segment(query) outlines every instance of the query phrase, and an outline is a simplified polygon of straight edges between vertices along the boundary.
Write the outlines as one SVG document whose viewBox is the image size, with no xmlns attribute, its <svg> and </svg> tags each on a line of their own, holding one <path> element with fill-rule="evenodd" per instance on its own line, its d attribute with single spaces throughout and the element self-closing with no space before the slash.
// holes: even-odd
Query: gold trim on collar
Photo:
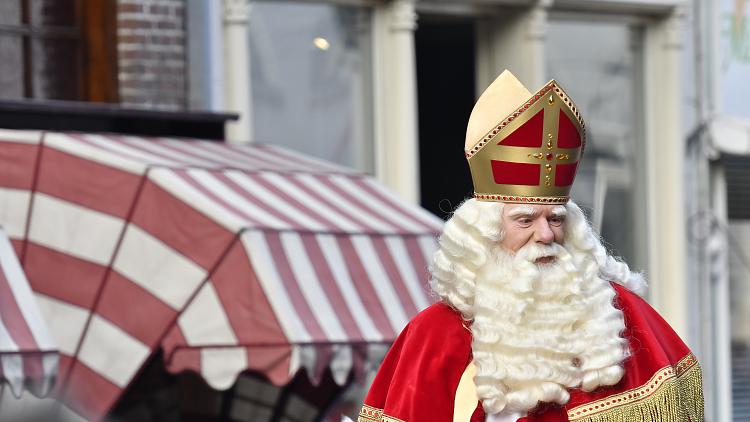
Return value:
<svg viewBox="0 0 750 422">
<path fill-rule="evenodd" d="M 569 422 L 627 422 L 631 421 L 652 422 L 702 422 L 704 407 L 701 370 L 696 357 L 690 353 L 673 366 L 669 365 L 658 370 L 647 383 L 639 387 L 567 410 Z"/>
<path fill-rule="evenodd" d="M 356 422 L 406 422 L 400 419 L 386 415 L 382 409 L 377 408 L 364 404 L 361 409 L 358 417 Z"/>
</svg>

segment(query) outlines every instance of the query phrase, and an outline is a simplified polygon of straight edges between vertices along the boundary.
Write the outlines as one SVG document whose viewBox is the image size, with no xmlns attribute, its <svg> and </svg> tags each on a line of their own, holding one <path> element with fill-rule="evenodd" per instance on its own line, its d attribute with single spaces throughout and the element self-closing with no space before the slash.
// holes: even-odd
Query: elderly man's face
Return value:
<svg viewBox="0 0 750 422">
<path fill-rule="evenodd" d="M 502 222 L 504 233 L 501 244 L 507 251 L 514 253 L 531 242 L 547 245 L 554 243 L 563 244 L 564 240 L 565 219 L 566 211 L 565 207 L 561 205 L 542 205 L 506 204 L 503 208 Z M 549 263 L 555 258 L 547 257 L 539 258 L 538 263 Z"/>
</svg>

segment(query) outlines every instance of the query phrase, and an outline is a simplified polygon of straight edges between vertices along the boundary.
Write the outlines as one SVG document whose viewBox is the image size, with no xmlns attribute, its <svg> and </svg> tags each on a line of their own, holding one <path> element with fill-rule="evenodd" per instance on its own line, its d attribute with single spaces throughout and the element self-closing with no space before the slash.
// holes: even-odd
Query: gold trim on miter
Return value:
<svg viewBox="0 0 750 422">
<path fill-rule="evenodd" d="M 514 203 L 533 203 L 556 204 L 564 204 L 568 202 L 570 196 L 547 196 L 543 197 L 516 195 L 503 195 L 483 193 L 476 193 L 475 191 L 474 197 L 479 200 L 486 201 L 490 201 Z M 515 184 L 510 186 L 516 186 Z"/>
<path fill-rule="evenodd" d="M 521 105 L 528 101 L 532 94 L 510 70 L 505 69 L 481 94 L 473 107 L 467 123 L 464 150 L 469 150 L 490 130 L 495 127 L 500 119 L 511 114 Z"/>
<path fill-rule="evenodd" d="M 527 101 L 492 129 L 470 149 L 465 151 L 472 177 L 476 199 L 488 201 L 555 203 L 566 203 L 572 186 L 555 186 L 553 165 L 579 162 L 585 149 L 586 137 L 585 124 L 576 106 L 555 80 L 551 80 Z M 491 164 L 493 160 L 540 165 L 540 181 L 535 185 L 524 185 L 500 184 L 495 183 Z M 525 124 L 544 109 L 543 132 L 539 147 L 518 147 L 498 144 Z M 557 148 L 559 117 L 560 112 L 564 112 L 581 136 L 581 146 L 577 148 Z"/>
<path fill-rule="evenodd" d="M 544 102 L 538 102 L 543 99 L 549 100 L 545 95 L 550 91 L 557 95 L 555 96 L 563 101 L 557 105 L 567 104 L 570 110 L 565 110 L 573 123 L 577 122 L 581 132 L 582 150 L 585 149 L 585 124 L 580 113 L 574 103 L 553 78 L 543 87 L 533 95 L 522 105 L 504 119 L 497 125 L 486 133 L 485 136 L 478 140 L 471 149 L 464 150 L 467 158 L 471 158 L 489 142 L 496 139 L 499 142 L 532 117 L 544 106 Z M 523 114 L 532 107 L 532 113 L 519 123 L 516 119 Z"/>
<path fill-rule="evenodd" d="M 673 366 L 669 365 L 660 369 L 642 386 L 570 409 L 567 413 L 570 422 L 600 422 L 637 420 L 643 422 L 661 421 L 668 422 L 703 422 L 703 402 L 701 372 L 697 359 L 690 353 Z"/>
</svg>

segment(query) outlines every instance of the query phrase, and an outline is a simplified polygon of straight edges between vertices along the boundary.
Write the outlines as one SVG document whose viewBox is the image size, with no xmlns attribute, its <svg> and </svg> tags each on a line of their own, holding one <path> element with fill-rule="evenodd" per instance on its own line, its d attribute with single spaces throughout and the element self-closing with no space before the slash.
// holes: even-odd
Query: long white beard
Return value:
<svg viewBox="0 0 750 422">
<path fill-rule="evenodd" d="M 472 345 L 477 372 L 475 379 L 478 394 L 486 412 L 490 414 L 502 411 L 527 412 L 541 402 L 564 404 L 569 400 L 568 388 L 580 387 L 589 392 L 601 385 L 615 385 L 623 375 L 621 363 L 627 355 L 627 343 L 620 335 L 624 327 L 623 314 L 611 303 L 616 293 L 609 283 L 601 278 L 593 257 L 586 253 L 571 253 L 560 245 L 542 246 L 531 244 L 512 256 L 495 246 L 491 258 L 477 273 Z M 536 265 L 534 261 L 541 256 L 557 256 L 553 263 Z"/>
</svg>

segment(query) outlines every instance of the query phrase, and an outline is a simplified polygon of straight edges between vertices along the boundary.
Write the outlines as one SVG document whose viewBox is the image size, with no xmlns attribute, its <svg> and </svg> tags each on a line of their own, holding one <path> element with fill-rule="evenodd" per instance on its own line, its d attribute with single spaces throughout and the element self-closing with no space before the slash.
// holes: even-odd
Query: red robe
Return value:
<svg viewBox="0 0 750 422">
<path fill-rule="evenodd" d="M 624 361 L 625 375 L 617 385 L 599 388 L 589 393 L 576 389 L 570 390 L 570 401 L 564 406 L 542 403 L 519 422 L 581 421 L 593 422 L 630 421 L 703 421 L 703 401 L 700 366 L 688 348 L 655 310 L 642 299 L 618 284 L 613 284 L 617 294 L 615 305 L 624 313 L 626 328 L 624 335 L 630 343 L 631 356 Z M 472 360 L 471 333 L 458 312 L 439 302 L 421 312 L 406 326 L 388 353 L 371 387 L 357 422 L 453 422 L 454 397 L 462 374 Z M 485 415 L 480 402 L 470 421 L 485 421 Z"/>
</svg>

